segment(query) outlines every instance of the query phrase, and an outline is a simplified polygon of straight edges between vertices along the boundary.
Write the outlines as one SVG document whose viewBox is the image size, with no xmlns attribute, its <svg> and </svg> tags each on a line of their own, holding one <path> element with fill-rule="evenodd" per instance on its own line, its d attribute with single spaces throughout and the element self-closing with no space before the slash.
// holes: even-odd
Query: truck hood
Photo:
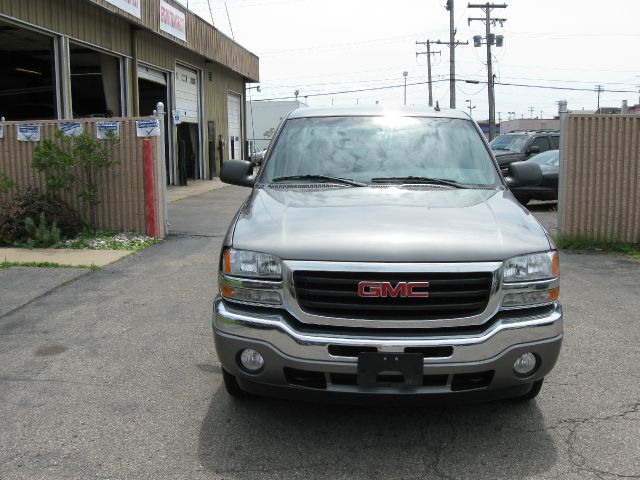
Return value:
<svg viewBox="0 0 640 480">
<path fill-rule="evenodd" d="M 544 230 L 534 217 L 516 201 L 510 192 L 502 190 L 394 187 L 289 188 L 255 188 L 236 220 L 232 238 L 234 248 L 270 253 L 284 259 L 305 260 L 391 262 L 445 262 L 496 261 L 520 254 L 548 250 L 550 245 Z"/>
</svg>

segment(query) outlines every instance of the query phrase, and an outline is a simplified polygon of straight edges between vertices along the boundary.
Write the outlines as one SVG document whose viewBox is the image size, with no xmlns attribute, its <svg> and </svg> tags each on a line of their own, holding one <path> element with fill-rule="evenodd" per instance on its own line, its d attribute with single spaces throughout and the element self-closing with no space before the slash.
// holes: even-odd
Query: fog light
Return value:
<svg viewBox="0 0 640 480">
<path fill-rule="evenodd" d="M 256 351 L 249 348 L 242 350 L 240 357 L 240 363 L 243 368 L 250 372 L 257 372 L 263 367 L 264 363 L 264 359 L 262 355 Z"/>
<path fill-rule="evenodd" d="M 532 353 L 528 352 L 521 355 L 515 362 L 513 368 L 516 374 L 524 376 L 531 374 L 535 369 L 537 365 L 537 361 L 536 356 Z"/>
</svg>

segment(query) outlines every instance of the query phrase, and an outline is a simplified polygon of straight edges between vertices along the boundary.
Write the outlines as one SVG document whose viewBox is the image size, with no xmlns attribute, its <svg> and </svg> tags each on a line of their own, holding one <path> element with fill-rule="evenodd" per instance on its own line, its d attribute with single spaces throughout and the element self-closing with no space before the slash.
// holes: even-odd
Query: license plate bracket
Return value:
<svg viewBox="0 0 640 480">
<path fill-rule="evenodd" d="M 419 353 L 391 353 L 369 352 L 361 352 L 358 356 L 358 361 L 357 382 L 359 386 L 366 387 L 415 387 L 422 386 L 423 382 L 423 354 Z"/>
</svg>

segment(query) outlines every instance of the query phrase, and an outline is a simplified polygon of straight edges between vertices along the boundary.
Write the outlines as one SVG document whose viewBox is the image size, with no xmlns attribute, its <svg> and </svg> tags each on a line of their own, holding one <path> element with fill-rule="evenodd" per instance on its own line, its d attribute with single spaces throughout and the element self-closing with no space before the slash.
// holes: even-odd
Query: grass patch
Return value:
<svg viewBox="0 0 640 480">
<path fill-rule="evenodd" d="M 625 257 L 637 260 L 640 260 L 640 244 L 636 243 L 632 243 L 615 241 L 610 242 L 604 241 L 592 240 L 576 237 L 556 236 L 554 239 L 558 248 L 571 251 L 580 252 L 591 250 L 598 250 L 625 256 Z"/>
<path fill-rule="evenodd" d="M 83 249 L 88 250 L 127 250 L 136 252 L 155 244 L 160 240 L 133 232 L 117 233 L 110 231 L 103 230 L 94 233 L 90 232 L 81 232 L 76 239 L 67 240 L 61 243 L 59 248 Z"/>
<path fill-rule="evenodd" d="M 50 262 L 10 262 L 4 261 L 0 263 L 0 270 L 2 270 L 14 267 L 23 267 L 46 268 L 84 268 L 92 270 L 99 270 L 102 268 L 94 264 L 88 265 L 76 265 L 74 266 L 61 264 Z"/>
</svg>

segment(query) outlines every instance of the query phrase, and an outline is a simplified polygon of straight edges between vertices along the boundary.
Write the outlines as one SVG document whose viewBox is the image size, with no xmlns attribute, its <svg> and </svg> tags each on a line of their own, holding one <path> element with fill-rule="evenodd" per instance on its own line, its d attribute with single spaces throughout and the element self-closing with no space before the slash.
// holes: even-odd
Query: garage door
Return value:
<svg viewBox="0 0 640 480">
<path fill-rule="evenodd" d="M 158 84 L 166 85 L 166 80 L 165 73 L 142 65 L 138 65 L 138 77 Z"/>
<path fill-rule="evenodd" d="M 198 74 L 194 71 L 180 66 L 176 66 L 175 94 L 176 104 L 176 108 L 180 113 L 182 122 L 195 123 L 199 123 L 199 95 Z"/>
<path fill-rule="evenodd" d="M 228 124 L 229 146 L 229 159 L 241 159 L 242 155 L 241 136 L 241 99 L 240 95 L 232 93 L 228 93 L 227 107 L 228 113 Z"/>
</svg>

